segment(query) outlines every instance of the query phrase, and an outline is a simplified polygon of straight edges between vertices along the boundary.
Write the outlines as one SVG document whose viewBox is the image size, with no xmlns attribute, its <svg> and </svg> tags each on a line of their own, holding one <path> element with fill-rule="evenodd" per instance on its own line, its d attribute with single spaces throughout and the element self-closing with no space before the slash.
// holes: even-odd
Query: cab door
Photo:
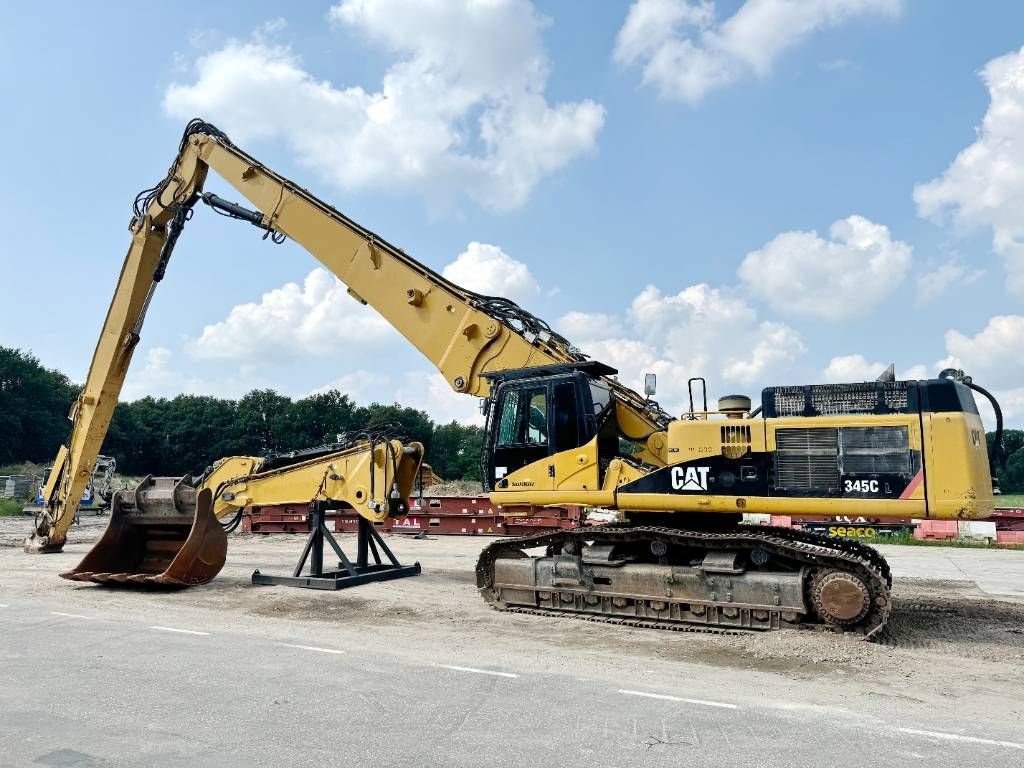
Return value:
<svg viewBox="0 0 1024 768">
<path fill-rule="evenodd" d="M 578 372 L 568 374 L 539 378 L 505 381 L 498 386 L 495 395 L 495 409 L 489 413 L 485 442 L 488 452 L 485 475 L 490 488 L 496 488 L 507 475 L 559 452 L 570 450 L 586 444 L 595 434 L 595 419 L 586 376 Z M 542 462 L 531 475 L 529 487 L 539 490 L 552 490 L 555 486 L 554 464 Z"/>
<path fill-rule="evenodd" d="M 548 455 L 550 446 L 549 433 L 549 388 L 546 382 L 540 381 L 503 386 L 498 399 L 492 449 L 489 463 L 490 475 L 490 487 L 495 487 L 507 475 Z M 546 478 L 538 478 L 534 480 L 539 488 L 546 484 Z"/>
</svg>

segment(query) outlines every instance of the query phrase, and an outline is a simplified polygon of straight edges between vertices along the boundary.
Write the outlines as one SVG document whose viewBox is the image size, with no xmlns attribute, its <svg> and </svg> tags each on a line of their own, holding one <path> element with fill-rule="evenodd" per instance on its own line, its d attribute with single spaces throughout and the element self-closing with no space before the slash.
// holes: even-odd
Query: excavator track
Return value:
<svg viewBox="0 0 1024 768">
<path fill-rule="evenodd" d="M 537 615 L 555 615 L 635 627 L 732 634 L 787 628 L 825 629 L 867 639 L 877 636 L 885 627 L 891 608 L 891 573 L 884 559 L 874 549 L 859 543 L 791 529 L 746 526 L 710 531 L 614 524 L 495 541 L 483 550 L 477 564 L 477 584 L 486 602 L 500 610 Z M 615 552 L 642 552 L 662 553 L 655 563 Z M 547 546 L 546 557 L 528 557 L 523 550 Z M 672 562 L 672 552 L 686 552 L 691 562 Z M 771 567 L 762 570 L 754 564 L 759 560 Z"/>
</svg>

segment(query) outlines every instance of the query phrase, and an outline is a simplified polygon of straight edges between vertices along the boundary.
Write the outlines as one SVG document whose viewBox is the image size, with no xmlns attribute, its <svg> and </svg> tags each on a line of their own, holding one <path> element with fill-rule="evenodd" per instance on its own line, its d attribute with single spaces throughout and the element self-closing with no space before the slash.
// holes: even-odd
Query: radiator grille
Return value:
<svg viewBox="0 0 1024 768">
<path fill-rule="evenodd" d="M 827 490 L 839 488 L 839 445 L 838 428 L 809 428 L 805 429 L 780 429 L 776 431 L 775 487 L 779 489 L 792 490 Z"/>
<path fill-rule="evenodd" d="M 907 475 L 911 474 L 911 453 L 909 445 L 909 432 L 906 426 L 871 427 L 843 428 L 840 432 L 840 450 L 841 458 L 840 467 L 842 474 L 896 474 Z"/>
</svg>

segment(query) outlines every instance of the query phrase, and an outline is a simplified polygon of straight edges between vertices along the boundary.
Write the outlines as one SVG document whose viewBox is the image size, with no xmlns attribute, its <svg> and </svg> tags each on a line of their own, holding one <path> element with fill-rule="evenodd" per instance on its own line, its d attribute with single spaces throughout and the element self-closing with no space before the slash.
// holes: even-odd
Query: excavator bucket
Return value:
<svg viewBox="0 0 1024 768">
<path fill-rule="evenodd" d="M 225 564 L 227 544 L 226 533 L 213 513 L 212 493 L 208 488 L 198 491 L 190 484 L 190 478 L 147 477 L 135 489 L 118 491 L 113 495 L 110 522 L 104 534 L 77 567 L 60 575 L 69 580 L 168 587 L 185 587 L 209 583 Z"/>
</svg>

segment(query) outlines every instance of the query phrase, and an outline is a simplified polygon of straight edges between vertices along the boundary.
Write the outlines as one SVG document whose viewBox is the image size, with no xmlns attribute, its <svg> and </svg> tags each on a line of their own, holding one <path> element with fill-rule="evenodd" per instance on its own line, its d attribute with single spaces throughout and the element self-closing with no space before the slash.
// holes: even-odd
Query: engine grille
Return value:
<svg viewBox="0 0 1024 768">
<path fill-rule="evenodd" d="M 838 428 L 817 428 L 795 429 L 780 429 L 776 431 L 775 488 L 782 490 L 798 491 L 821 490 L 826 491 L 838 488 L 840 479 L 838 459 L 839 451 Z"/>
<path fill-rule="evenodd" d="M 742 457 L 749 451 L 751 443 L 751 432 L 750 425 L 722 425 L 721 430 L 721 439 L 723 455 L 734 460 Z"/>
<path fill-rule="evenodd" d="M 909 444 L 909 430 L 907 426 L 881 426 L 877 427 L 811 428 L 786 428 L 775 431 L 776 448 L 774 466 L 775 470 L 774 489 L 786 492 L 810 492 L 829 494 L 838 489 L 842 477 L 862 475 L 900 475 L 910 477 L 916 470 L 916 457 Z"/>
<path fill-rule="evenodd" d="M 884 426 L 880 427 L 849 427 L 840 429 L 840 467 L 842 474 L 894 474 L 907 475 L 911 474 L 911 453 L 909 445 L 909 435 L 907 426 Z"/>
</svg>

